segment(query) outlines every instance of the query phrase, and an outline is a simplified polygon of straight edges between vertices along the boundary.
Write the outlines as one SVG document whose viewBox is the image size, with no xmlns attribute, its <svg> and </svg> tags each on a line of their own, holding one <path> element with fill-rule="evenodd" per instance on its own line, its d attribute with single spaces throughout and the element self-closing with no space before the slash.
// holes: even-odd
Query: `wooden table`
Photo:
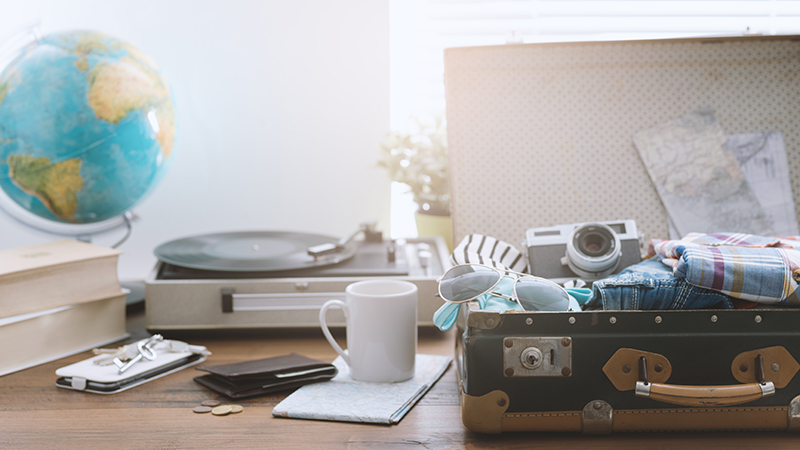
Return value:
<svg viewBox="0 0 800 450">
<path fill-rule="evenodd" d="M 371 448 L 384 449 L 423 448 L 427 449 L 496 448 L 507 450 L 537 448 L 557 449 L 578 447 L 619 449 L 702 448 L 748 449 L 753 448 L 800 448 L 800 435 L 785 433 L 642 433 L 605 436 L 584 436 L 576 434 L 509 433 L 501 435 L 479 435 L 466 430 L 461 423 L 456 376 L 452 366 L 428 394 L 397 425 L 389 426 L 273 418 L 272 409 L 286 394 L 266 396 L 235 402 L 244 406 L 243 413 L 226 416 L 193 413 L 192 409 L 206 399 L 225 399 L 194 382 L 192 378 L 202 373 L 190 368 L 121 393 L 112 395 L 94 395 L 55 387 L 55 369 L 92 356 L 87 352 L 0 378 L 0 449 L 54 448 L 221 449 L 255 448 L 306 449 Z M 336 355 L 318 330 L 307 330 L 270 330 L 220 333 L 216 332 L 164 333 L 165 337 L 205 346 L 212 352 L 205 364 L 225 364 L 295 352 L 330 362 Z M 454 333 L 422 328 L 419 337 L 419 353 L 453 355 Z M 132 341 L 147 336 L 142 312 L 129 315 L 128 326 Z"/>
</svg>

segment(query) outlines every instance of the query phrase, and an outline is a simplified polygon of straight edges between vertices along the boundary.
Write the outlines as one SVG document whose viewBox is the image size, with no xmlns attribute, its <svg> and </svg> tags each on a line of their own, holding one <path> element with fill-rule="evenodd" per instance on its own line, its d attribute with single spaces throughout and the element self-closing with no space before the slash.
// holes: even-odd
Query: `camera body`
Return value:
<svg viewBox="0 0 800 450">
<path fill-rule="evenodd" d="M 554 279 L 564 279 L 577 278 L 588 281 L 601 279 L 618 272 L 626 267 L 641 262 L 641 240 L 634 220 L 620 220 L 618 221 L 592 222 L 560 225 L 550 227 L 527 229 L 525 245 L 528 257 L 530 273 L 543 278 Z"/>
</svg>

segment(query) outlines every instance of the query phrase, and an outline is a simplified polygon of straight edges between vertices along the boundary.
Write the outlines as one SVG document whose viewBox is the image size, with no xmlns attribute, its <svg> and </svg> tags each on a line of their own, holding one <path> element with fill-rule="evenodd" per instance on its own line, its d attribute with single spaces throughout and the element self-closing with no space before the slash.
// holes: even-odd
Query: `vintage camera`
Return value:
<svg viewBox="0 0 800 450">
<path fill-rule="evenodd" d="M 604 278 L 641 261 L 641 247 L 639 234 L 633 219 L 620 221 L 592 222 L 562 225 L 552 227 L 528 229 L 526 233 L 526 243 L 530 273 L 537 276 L 550 279 L 561 279 L 578 278 L 589 281 Z"/>
</svg>

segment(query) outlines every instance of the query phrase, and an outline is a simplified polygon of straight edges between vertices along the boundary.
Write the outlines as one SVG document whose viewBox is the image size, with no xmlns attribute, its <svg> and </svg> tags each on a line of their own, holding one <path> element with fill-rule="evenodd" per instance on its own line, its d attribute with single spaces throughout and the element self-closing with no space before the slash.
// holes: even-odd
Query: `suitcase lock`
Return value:
<svg viewBox="0 0 800 450">
<path fill-rule="evenodd" d="M 521 358 L 521 362 L 522 366 L 533 371 L 541 366 L 544 359 L 544 356 L 539 348 L 535 347 L 527 347 L 522 353 Z"/>
<path fill-rule="evenodd" d="M 569 377 L 572 373 L 571 363 L 572 341 L 571 337 L 505 337 L 503 341 L 503 372 L 506 377 Z"/>
</svg>

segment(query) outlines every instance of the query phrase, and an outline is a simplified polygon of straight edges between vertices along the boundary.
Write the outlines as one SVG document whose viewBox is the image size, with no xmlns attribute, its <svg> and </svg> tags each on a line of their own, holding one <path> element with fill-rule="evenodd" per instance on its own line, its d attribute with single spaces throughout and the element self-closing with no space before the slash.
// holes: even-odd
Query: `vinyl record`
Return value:
<svg viewBox="0 0 800 450">
<path fill-rule="evenodd" d="M 327 255 L 320 259 L 315 259 L 307 253 L 309 247 L 329 243 L 335 245 L 339 239 L 329 236 L 290 232 L 250 231 L 222 233 L 187 237 L 171 241 L 159 246 L 153 251 L 160 261 L 182 267 L 203 270 L 242 272 L 247 271 L 270 271 L 291 270 L 324 266 L 338 263 L 352 257 L 356 248 L 351 244 L 341 251 Z"/>
</svg>

